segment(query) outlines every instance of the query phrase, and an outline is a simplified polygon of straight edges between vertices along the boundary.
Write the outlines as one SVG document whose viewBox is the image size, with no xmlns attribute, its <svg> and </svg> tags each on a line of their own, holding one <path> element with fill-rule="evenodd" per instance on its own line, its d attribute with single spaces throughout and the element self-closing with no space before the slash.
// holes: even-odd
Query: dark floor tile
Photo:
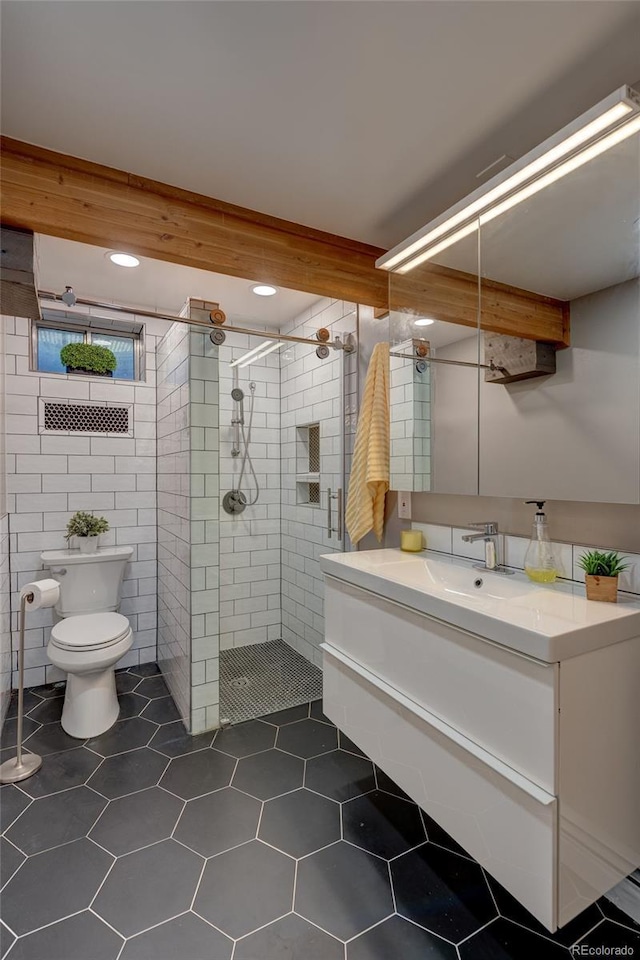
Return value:
<svg viewBox="0 0 640 960">
<path fill-rule="evenodd" d="M 168 757 L 177 757 L 200 750 L 210 746 L 214 736 L 213 732 L 192 736 L 187 733 L 181 720 L 175 722 L 164 724 L 153 737 L 149 745 L 154 749 Z"/>
<path fill-rule="evenodd" d="M 307 762 L 304 785 L 336 801 L 344 801 L 376 789 L 372 763 L 368 760 L 337 750 L 312 759 Z"/>
<path fill-rule="evenodd" d="M 42 724 L 53 723 L 59 722 L 61 718 L 64 701 L 64 697 L 57 697 L 45 700 L 38 699 L 38 703 L 30 712 L 30 719 Z"/>
<path fill-rule="evenodd" d="M 203 859 L 176 842 L 170 839 L 119 858 L 91 907 L 94 911 L 125 937 L 132 936 L 189 910 L 202 868 Z"/>
<path fill-rule="evenodd" d="M 273 727 L 258 720 L 252 720 L 229 727 L 218 732 L 213 743 L 213 748 L 236 758 L 242 758 L 270 749 L 274 746 L 277 731 Z"/>
<path fill-rule="evenodd" d="M 141 682 L 141 677 L 130 674 L 127 670 L 117 671 L 115 677 L 116 690 L 119 695 L 133 691 Z"/>
<path fill-rule="evenodd" d="M 30 690 L 24 690 L 24 704 L 23 709 L 25 715 L 29 714 L 31 710 L 43 703 L 42 699 Z M 6 717 L 8 719 L 17 717 L 18 701 L 17 693 L 14 690 L 7 712 Z"/>
<path fill-rule="evenodd" d="M 363 757 L 367 756 L 348 736 L 341 731 L 338 731 L 339 739 L 339 747 L 343 750 Z"/>
<path fill-rule="evenodd" d="M 393 916 L 350 942 L 347 946 L 347 960 L 405 960 L 457 960 L 456 948 L 440 938 L 400 917 Z"/>
<path fill-rule="evenodd" d="M 361 933 L 394 912 L 387 863 L 341 841 L 299 861 L 296 888 L 295 911 L 328 932 L 341 939 L 349 939 Z"/>
<path fill-rule="evenodd" d="M 142 678 L 151 677 L 160 674 L 160 669 L 157 664 L 158 663 L 150 662 L 128 668 L 128 672 L 133 675 Z"/>
<path fill-rule="evenodd" d="M 266 715 L 260 718 L 265 722 L 270 723 L 276 726 L 282 726 L 308 717 L 309 713 L 309 704 L 305 703 L 300 705 L 289 708 Z"/>
<path fill-rule="evenodd" d="M 128 940 L 118 960 L 174 960 L 226 960 L 230 959 L 234 942 L 192 913 L 185 913 L 180 916 L 136 936 Z"/>
<path fill-rule="evenodd" d="M 44 725 L 25 742 L 25 748 L 44 757 L 49 755 L 76 748 L 86 743 L 84 739 L 72 737 L 63 730 L 60 723 L 50 723 Z"/>
<path fill-rule="evenodd" d="M 297 859 L 341 839 L 339 805 L 306 789 L 299 789 L 265 803 L 260 823 L 259 838 Z"/>
<path fill-rule="evenodd" d="M 47 756 L 37 773 L 21 783 L 21 788 L 35 798 L 41 797 L 84 784 L 101 763 L 101 758 L 84 747 L 78 748 Z"/>
<path fill-rule="evenodd" d="M 151 787 L 145 790 L 111 801 L 89 834 L 90 838 L 116 856 L 120 856 L 170 837 L 183 807 L 183 802 L 176 797 L 157 787 Z"/>
<path fill-rule="evenodd" d="M 0 828 L 4 833 L 11 825 L 29 805 L 31 802 L 31 798 L 25 795 L 20 788 L 12 784 L 8 784 L 0 788 Z"/>
<path fill-rule="evenodd" d="M 605 897 L 598 899 L 597 905 L 602 914 L 606 917 L 616 922 L 627 926 L 627 927 L 640 933 L 640 923 L 636 922 L 632 917 L 626 914 Z"/>
<path fill-rule="evenodd" d="M 6 719 L 2 727 L 0 738 L 0 747 L 3 749 L 12 748 L 16 747 L 17 726 L 17 719 Z M 29 717 L 24 717 L 23 724 L 23 744 L 28 737 L 39 729 L 39 723 Z"/>
<path fill-rule="evenodd" d="M 87 839 L 79 839 L 60 848 L 55 848 L 29 858 L 3 890 L 2 898 L 3 916 L 9 927 L 20 935 L 37 929 L 88 907 L 113 862 L 113 858 Z"/>
<path fill-rule="evenodd" d="M 387 774 L 376 765 L 374 765 L 377 784 L 379 789 L 391 794 L 407 800 L 411 799 Z"/>
<path fill-rule="evenodd" d="M 169 691 L 165 682 L 161 675 L 146 678 L 141 681 L 135 689 L 135 692 L 140 695 L 152 699 L 169 696 Z"/>
<path fill-rule="evenodd" d="M 276 745 L 279 749 L 306 759 L 337 749 L 337 732 L 335 728 L 314 719 L 306 719 L 285 726 L 278 730 Z"/>
<path fill-rule="evenodd" d="M 428 840 L 441 846 L 448 850 L 471 859 L 473 859 L 467 851 L 459 844 L 434 820 L 422 809 L 421 814 L 427 833 Z"/>
<path fill-rule="evenodd" d="M 245 937 L 238 941 L 234 956 L 235 960 L 292 960 L 343 960 L 344 954 L 343 944 L 326 933 L 313 926 L 305 920 L 292 913 Z"/>
<path fill-rule="evenodd" d="M 167 696 L 149 701 L 147 706 L 142 711 L 141 716 L 146 719 L 158 724 L 166 724 L 180 720 L 180 714 L 171 696 Z"/>
<path fill-rule="evenodd" d="M 104 798 L 85 786 L 79 786 L 66 791 L 35 800 L 20 818 L 6 833 L 7 838 L 20 849 L 29 856 L 86 836 L 107 803 Z"/>
<path fill-rule="evenodd" d="M 90 911 L 85 911 L 21 938 L 16 944 L 11 954 L 11 960 L 90 960 L 116 960 L 124 940 L 119 936 Z"/>
<path fill-rule="evenodd" d="M 381 791 L 374 791 L 343 804 L 342 808 L 344 839 L 370 852 L 387 859 L 391 859 L 424 842 L 426 837 L 419 810 L 415 804 Z"/>
<path fill-rule="evenodd" d="M 304 760 L 274 749 L 239 760 L 232 782 L 233 786 L 261 800 L 266 800 L 298 788 L 302 786 L 304 773 Z"/>
<path fill-rule="evenodd" d="M 323 700 L 316 700 L 311 703 L 309 716 L 312 718 L 329 724 L 334 725 L 332 721 L 324 714 L 322 708 L 323 704 Z"/>
<path fill-rule="evenodd" d="M 0 887 L 4 885 L 16 872 L 26 858 L 19 850 L 3 837 L 0 840 Z"/>
<path fill-rule="evenodd" d="M 234 759 L 211 749 L 207 749 L 172 759 L 167 770 L 160 781 L 160 786 L 185 800 L 189 800 L 229 785 L 236 763 Z"/>
<path fill-rule="evenodd" d="M 599 926 L 592 930 L 579 941 L 579 946 L 589 948 L 593 951 L 590 956 L 620 956 L 635 957 L 640 956 L 640 933 L 635 932 L 627 926 L 623 926 L 606 918 Z M 608 951 L 605 955 L 602 950 L 604 946 Z"/>
<path fill-rule="evenodd" d="M 102 756 L 107 757 L 148 745 L 157 730 L 156 725 L 139 717 L 125 720 L 119 720 L 106 732 L 98 737 L 88 740 L 86 744 L 90 749 Z"/>
<path fill-rule="evenodd" d="M 64 696 L 66 689 L 66 682 L 63 681 L 58 683 L 47 684 L 30 688 L 30 692 L 43 699 L 47 699 L 57 697 Z"/>
<path fill-rule="evenodd" d="M 186 805 L 174 834 L 175 838 L 204 857 L 210 857 L 255 838 L 262 804 L 260 802 L 230 787 L 190 801 Z"/>
<path fill-rule="evenodd" d="M 147 705 L 152 702 L 148 698 L 141 696 L 137 693 L 129 692 L 118 696 L 120 708 L 119 720 L 129 719 L 135 717 L 140 716 Z"/>
<path fill-rule="evenodd" d="M 16 938 L 0 920 L 0 957 L 4 960 L 8 953 Z"/>
<path fill-rule="evenodd" d="M 147 747 L 143 747 L 105 759 L 95 773 L 88 781 L 88 785 L 109 799 L 113 799 L 157 785 L 169 762 L 168 758 Z"/>
<path fill-rule="evenodd" d="M 194 904 L 194 911 L 233 938 L 239 938 L 286 914 L 292 907 L 295 864 L 293 860 L 255 840 L 208 860 Z"/>
<path fill-rule="evenodd" d="M 530 960 L 569 960 L 570 954 L 567 948 L 535 934 L 503 918 L 499 918 L 461 944 L 458 948 L 461 960 Z"/>
<path fill-rule="evenodd" d="M 602 915 L 595 904 L 588 907 L 575 918 L 553 934 L 552 934 L 521 904 L 500 884 L 492 877 L 485 872 L 485 876 L 488 882 L 500 915 L 522 926 L 526 927 L 533 932 L 550 938 L 559 943 L 569 946 L 577 941 L 598 924 Z"/>
<path fill-rule="evenodd" d="M 429 843 L 402 856 L 391 862 L 391 871 L 398 913 L 428 929 L 451 942 L 458 943 L 478 930 L 496 916 L 497 912 L 481 867 L 476 863 L 434 845 Z"/>
</svg>

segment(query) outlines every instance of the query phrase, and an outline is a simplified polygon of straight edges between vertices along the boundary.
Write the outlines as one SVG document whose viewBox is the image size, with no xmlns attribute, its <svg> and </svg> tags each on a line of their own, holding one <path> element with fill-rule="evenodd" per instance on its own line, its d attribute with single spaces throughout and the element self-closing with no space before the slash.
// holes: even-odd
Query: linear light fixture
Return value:
<svg viewBox="0 0 640 960">
<path fill-rule="evenodd" d="M 615 92 L 478 189 L 379 259 L 375 264 L 379 268 L 404 274 L 408 272 L 475 231 L 481 225 L 557 180 L 637 131 L 640 112 L 640 96 L 626 85 Z"/>
<path fill-rule="evenodd" d="M 273 340 L 265 340 L 256 347 L 242 355 L 234 361 L 230 362 L 229 366 L 230 368 L 241 365 L 245 361 L 259 353 L 269 345 L 273 343 Z"/>
<path fill-rule="evenodd" d="M 243 361 L 238 364 L 238 370 L 264 358 L 269 354 L 279 349 L 283 346 L 283 342 L 273 343 L 269 341 L 272 345 L 267 347 L 267 348 L 253 356 L 248 358 L 245 357 Z"/>
</svg>

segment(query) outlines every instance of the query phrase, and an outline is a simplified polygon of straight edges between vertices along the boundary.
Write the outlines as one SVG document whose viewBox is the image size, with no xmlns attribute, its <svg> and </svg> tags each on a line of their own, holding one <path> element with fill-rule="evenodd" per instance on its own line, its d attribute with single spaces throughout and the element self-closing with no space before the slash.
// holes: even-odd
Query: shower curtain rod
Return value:
<svg viewBox="0 0 640 960">
<path fill-rule="evenodd" d="M 225 324 L 217 324 L 211 321 L 177 316 L 166 313 L 160 313 L 139 308 L 105 302 L 86 298 L 76 297 L 75 305 L 96 307 L 129 314 L 170 321 L 186 323 L 210 330 L 221 330 L 225 332 L 261 337 L 268 339 L 311 345 L 315 347 L 324 346 L 343 350 L 350 354 L 355 348 L 351 333 L 343 341 L 339 339 L 322 341 L 318 339 L 305 338 L 282 334 L 274 331 L 259 331 L 232 326 Z M 47 291 L 40 291 L 38 295 L 40 299 L 56 302 L 61 302 L 64 307 L 69 308 L 62 300 L 60 295 Z"/>
<path fill-rule="evenodd" d="M 452 360 L 427 356 L 412 355 L 391 351 L 390 356 L 404 359 L 408 359 L 416 362 L 437 363 L 467 367 L 478 369 L 486 369 L 494 371 L 499 369 L 492 362 L 489 364 Z"/>
</svg>

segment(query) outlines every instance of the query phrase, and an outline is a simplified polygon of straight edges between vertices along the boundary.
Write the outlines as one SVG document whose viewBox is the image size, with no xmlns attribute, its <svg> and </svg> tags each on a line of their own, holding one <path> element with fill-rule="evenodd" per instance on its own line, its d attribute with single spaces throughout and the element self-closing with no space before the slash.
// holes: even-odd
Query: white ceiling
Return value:
<svg viewBox="0 0 640 960">
<path fill-rule="evenodd" d="M 251 292 L 252 282 L 162 261 L 142 257 L 139 268 L 125 268 L 114 265 L 108 258 L 108 250 L 95 246 L 39 235 L 36 239 L 35 257 L 36 265 L 36 285 L 38 290 L 60 294 L 70 284 L 78 297 L 100 300 L 174 315 L 178 314 L 188 297 L 219 302 L 230 324 L 278 328 L 318 301 L 318 296 L 282 288 L 272 297 L 260 297 Z"/>
<path fill-rule="evenodd" d="M 475 174 L 503 154 L 518 157 L 616 87 L 640 79 L 640 4 L 614 1 L 498 2 L 475 0 L 432 2 L 156 2 L 3 1 L 2 6 L 2 115 L 4 134 L 388 248 L 479 185 Z"/>
</svg>

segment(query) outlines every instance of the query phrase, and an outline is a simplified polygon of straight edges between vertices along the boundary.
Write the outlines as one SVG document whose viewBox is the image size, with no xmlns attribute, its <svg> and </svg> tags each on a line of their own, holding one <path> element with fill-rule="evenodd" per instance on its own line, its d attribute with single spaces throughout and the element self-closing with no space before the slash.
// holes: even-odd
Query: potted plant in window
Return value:
<svg viewBox="0 0 640 960">
<path fill-rule="evenodd" d="M 629 566 L 617 551 L 605 552 L 595 550 L 586 552 L 578 559 L 578 564 L 585 572 L 585 579 L 587 598 L 591 600 L 610 602 L 617 602 L 618 582 L 618 576 Z"/>
<path fill-rule="evenodd" d="M 73 537 L 77 537 L 80 553 L 89 554 L 97 552 L 99 536 L 109 530 L 109 524 L 105 517 L 97 517 L 87 512 L 77 511 L 68 522 L 65 538 L 68 542 Z"/>
<path fill-rule="evenodd" d="M 117 360 L 115 354 L 107 348 L 98 345 L 82 343 L 69 343 L 60 350 L 60 357 L 62 364 L 66 366 L 67 373 L 97 376 L 106 376 L 111 377 L 117 366 Z"/>
</svg>

